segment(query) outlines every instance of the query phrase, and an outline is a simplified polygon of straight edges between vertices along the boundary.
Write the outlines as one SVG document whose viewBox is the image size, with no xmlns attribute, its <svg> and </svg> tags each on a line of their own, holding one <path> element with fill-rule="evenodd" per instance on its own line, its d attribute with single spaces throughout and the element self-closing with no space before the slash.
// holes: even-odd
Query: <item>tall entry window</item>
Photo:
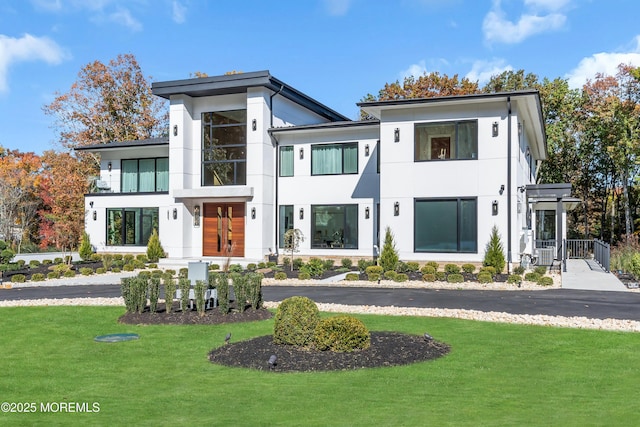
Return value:
<svg viewBox="0 0 640 427">
<path fill-rule="evenodd" d="M 210 112 L 202 114 L 202 186 L 246 185 L 246 109 L 220 112 Z"/>
<path fill-rule="evenodd" d="M 279 247 L 284 249 L 284 235 L 288 229 L 294 229 L 294 209 L 293 205 L 283 205 L 279 207 Z"/>
<path fill-rule="evenodd" d="M 337 248 L 358 249 L 358 205 L 311 205 L 312 222 L 311 226 L 313 239 L 311 246 L 313 248 Z"/>
<path fill-rule="evenodd" d="M 414 235 L 415 252 L 477 252 L 477 199 L 428 199 L 428 200 L 415 200 Z"/>
<path fill-rule="evenodd" d="M 415 125 L 415 161 L 467 159 L 477 159 L 478 147 L 478 132 L 477 121 L 466 121 L 462 122 L 450 122 L 420 123 Z"/>
<path fill-rule="evenodd" d="M 146 246 L 154 229 L 159 230 L 158 208 L 120 208 L 116 209 L 107 209 L 107 246 L 122 246 L 126 245 L 141 246 Z"/>
</svg>

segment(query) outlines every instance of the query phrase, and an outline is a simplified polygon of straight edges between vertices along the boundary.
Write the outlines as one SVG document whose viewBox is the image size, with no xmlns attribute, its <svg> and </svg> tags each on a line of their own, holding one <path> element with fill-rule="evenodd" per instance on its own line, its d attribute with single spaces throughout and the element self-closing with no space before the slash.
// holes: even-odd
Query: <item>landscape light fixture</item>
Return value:
<svg viewBox="0 0 640 427">
<path fill-rule="evenodd" d="M 200 207 L 199 205 L 195 205 L 194 208 L 194 227 L 199 227 L 200 225 Z"/>
<path fill-rule="evenodd" d="M 229 331 L 225 337 L 225 344 L 229 344 L 231 337 L 232 334 Z"/>
<path fill-rule="evenodd" d="M 277 356 L 275 355 L 271 355 L 268 361 L 269 369 L 271 370 L 275 369 L 275 367 L 277 364 Z"/>
<path fill-rule="evenodd" d="M 499 127 L 499 125 L 497 121 L 492 123 L 492 135 L 493 137 L 497 137 L 499 132 L 498 133 Z"/>
<path fill-rule="evenodd" d="M 399 216 L 399 202 L 396 201 L 394 204 L 394 216 Z"/>
<path fill-rule="evenodd" d="M 394 133 L 394 142 L 396 142 L 396 143 L 400 141 L 400 130 L 399 128 L 395 128 Z"/>
</svg>

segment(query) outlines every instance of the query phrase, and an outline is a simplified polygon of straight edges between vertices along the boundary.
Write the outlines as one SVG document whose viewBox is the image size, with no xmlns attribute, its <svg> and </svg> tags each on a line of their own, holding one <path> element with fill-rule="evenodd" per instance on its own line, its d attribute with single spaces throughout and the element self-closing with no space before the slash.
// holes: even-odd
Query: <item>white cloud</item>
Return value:
<svg viewBox="0 0 640 427">
<path fill-rule="evenodd" d="M 35 37 L 29 34 L 25 34 L 22 38 L 16 38 L 0 35 L 0 92 L 4 92 L 8 90 L 8 82 L 7 84 L 8 71 L 11 65 L 19 62 L 34 61 L 43 61 L 50 64 L 59 64 L 66 56 L 62 48 L 52 40 L 46 37 Z"/>
<path fill-rule="evenodd" d="M 580 61 L 577 67 L 565 75 L 570 87 L 575 88 L 580 88 L 585 84 L 588 79 L 594 79 L 597 73 L 614 76 L 617 72 L 617 68 L 619 64 L 630 64 L 634 66 L 640 66 L 640 35 L 635 38 L 636 46 L 628 52 L 602 52 L 594 54 L 592 56 L 584 58 Z"/>
<path fill-rule="evenodd" d="M 131 13 L 128 9 L 119 7 L 115 12 L 109 14 L 107 20 L 114 23 L 119 24 L 128 28 L 134 31 L 141 31 L 143 26 L 140 22 L 133 17 Z"/>
<path fill-rule="evenodd" d="M 481 85 L 488 82 L 492 76 L 499 74 L 505 71 L 513 71 L 513 67 L 510 65 L 505 63 L 505 59 L 494 59 L 490 61 L 482 60 L 478 60 L 473 63 L 472 68 L 465 77 L 472 81 L 478 81 Z"/>
<path fill-rule="evenodd" d="M 572 0 L 524 0 L 524 4 L 534 9 L 539 9 L 547 11 L 554 11 L 561 10 L 567 7 L 571 4 Z"/>
<path fill-rule="evenodd" d="M 342 16 L 346 14 L 351 6 L 352 0 L 323 0 L 324 6 L 327 11 L 330 15 L 337 16 Z"/>
<path fill-rule="evenodd" d="M 179 24 L 181 24 L 185 22 L 186 18 L 186 7 L 183 5 L 178 1 L 174 0 L 172 3 L 172 17 L 173 21 Z"/>
<path fill-rule="evenodd" d="M 409 66 L 406 70 L 404 70 L 399 73 L 400 77 L 400 81 L 402 81 L 406 78 L 411 76 L 418 77 L 423 75 L 427 70 L 425 60 L 420 60 L 417 64 L 413 64 Z"/>
<path fill-rule="evenodd" d="M 500 0 L 494 0 L 492 9 L 485 17 L 483 23 L 483 32 L 486 41 L 509 44 L 518 43 L 533 35 L 545 32 L 554 31 L 563 27 L 566 21 L 566 15 L 559 13 L 549 13 L 545 15 L 539 15 L 532 12 L 521 14 L 517 22 L 507 19 L 506 15 L 500 6 Z M 556 11 L 559 9 L 552 0 L 525 0 L 525 5 L 537 10 L 542 9 Z M 568 4 L 567 0 L 561 0 L 557 2 L 563 7 Z"/>
</svg>

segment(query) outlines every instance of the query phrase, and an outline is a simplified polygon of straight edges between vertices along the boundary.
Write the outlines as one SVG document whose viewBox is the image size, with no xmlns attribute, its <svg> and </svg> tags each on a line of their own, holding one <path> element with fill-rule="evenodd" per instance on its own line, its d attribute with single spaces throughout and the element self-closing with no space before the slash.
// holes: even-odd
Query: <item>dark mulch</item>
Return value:
<svg viewBox="0 0 640 427">
<path fill-rule="evenodd" d="M 247 308 L 242 314 L 234 308 L 231 312 L 224 314 L 217 307 L 212 309 L 206 310 L 204 316 L 200 316 L 196 310 L 189 310 L 183 313 L 179 311 L 178 304 L 175 302 L 172 312 L 167 315 L 164 304 L 158 304 L 158 313 L 150 313 L 149 308 L 143 313 L 126 313 L 118 319 L 120 323 L 141 325 L 174 324 L 194 324 L 207 325 L 240 322 L 246 322 L 266 320 L 273 317 L 273 313 L 265 309 L 257 309 Z"/>
<path fill-rule="evenodd" d="M 232 367 L 241 367 L 259 370 L 270 370 L 268 362 L 271 355 L 276 355 L 277 361 L 273 372 L 305 372 L 343 370 L 404 365 L 435 359 L 445 355 L 450 351 L 450 347 L 446 344 L 433 340 L 427 340 L 421 336 L 403 334 L 395 332 L 371 332 L 371 345 L 368 349 L 346 353 L 339 353 L 328 351 L 317 351 L 294 346 L 274 344 L 272 336 L 263 336 L 248 340 L 225 345 L 210 352 L 209 356 L 210 362 Z"/>
<path fill-rule="evenodd" d="M 368 349 L 347 353 L 339 353 L 328 351 L 319 351 L 293 346 L 273 344 L 272 336 L 264 336 L 240 342 L 233 342 L 233 336 L 230 343 L 211 351 L 208 358 L 214 363 L 232 367 L 241 367 L 262 370 L 269 370 L 268 361 L 272 354 L 278 357 L 274 372 L 299 372 L 345 370 L 403 365 L 435 359 L 447 354 L 450 349 L 448 345 L 434 340 L 426 340 L 424 337 L 393 332 L 371 332 L 371 345 Z M 120 323 L 141 325 L 178 324 L 184 325 L 193 324 L 209 325 L 226 323 L 258 321 L 270 319 L 274 314 L 269 310 L 248 308 L 242 313 L 236 310 L 233 303 L 231 313 L 222 314 L 218 308 L 207 310 L 204 316 L 200 316 L 194 309 L 183 313 L 179 311 L 178 304 L 174 303 L 171 313 L 167 314 L 163 304 L 159 304 L 157 313 L 151 313 L 148 308 L 144 313 L 126 313 L 119 318 Z M 220 336 L 220 342 L 224 342 L 224 337 Z"/>
<path fill-rule="evenodd" d="M 31 280 L 32 274 L 41 273 L 46 277 L 48 273 L 54 270 L 55 264 L 41 264 L 34 267 L 30 267 L 29 264 L 25 264 L 25 266 L 21 269 L 12 270 L 4 272 L 3 276 L 6 281 L 11 281 L 11 277 L 14 275 L 20 274 L 24 275 L 26 280 Z M 73 262 L 70 269 L 79 274 L 80 269 L 86 267 L 91 268 L 95 271 L 96 268 L 103 267 L 103 262 L 82 261 L 82 262 Z"/>
</svg>

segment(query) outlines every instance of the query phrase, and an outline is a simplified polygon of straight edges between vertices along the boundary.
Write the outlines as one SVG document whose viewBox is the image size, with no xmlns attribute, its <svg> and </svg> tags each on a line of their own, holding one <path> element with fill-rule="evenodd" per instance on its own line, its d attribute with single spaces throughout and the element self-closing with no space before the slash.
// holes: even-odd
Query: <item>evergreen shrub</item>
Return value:
<svg viewBox="0 0 640 427">
<path fill-rule="evenodd" d="M 450 283 L 460 283 L 464 282 L 464 277 L 459 273 L 452 273 L 447 276 L 447 282 Z"/>
<path fill-rule="evenodd" d="M 341 315 L 323 319 L 318 322 L 315 328 L 314 335 L 314 342 L 316 349 L 323 351 L 344 352 L 350 352 L 369 348 L 370 344 L 370 333 L 367 327 L 358 319 L 352 316 L 345 315 Z"/>
<path fill-rule="evenodd" d="M 310 298 L 299 296 L 293 296 L 282 301 L 279 306 L 275 315 L 274 322 L 274 330 L 273 339 L 275 344 L 280 344 L 302 346 L 309 346 L 313 341 L 315 329 L 320 319 L 319 312 L 316 304 Z"/>
</svg>

